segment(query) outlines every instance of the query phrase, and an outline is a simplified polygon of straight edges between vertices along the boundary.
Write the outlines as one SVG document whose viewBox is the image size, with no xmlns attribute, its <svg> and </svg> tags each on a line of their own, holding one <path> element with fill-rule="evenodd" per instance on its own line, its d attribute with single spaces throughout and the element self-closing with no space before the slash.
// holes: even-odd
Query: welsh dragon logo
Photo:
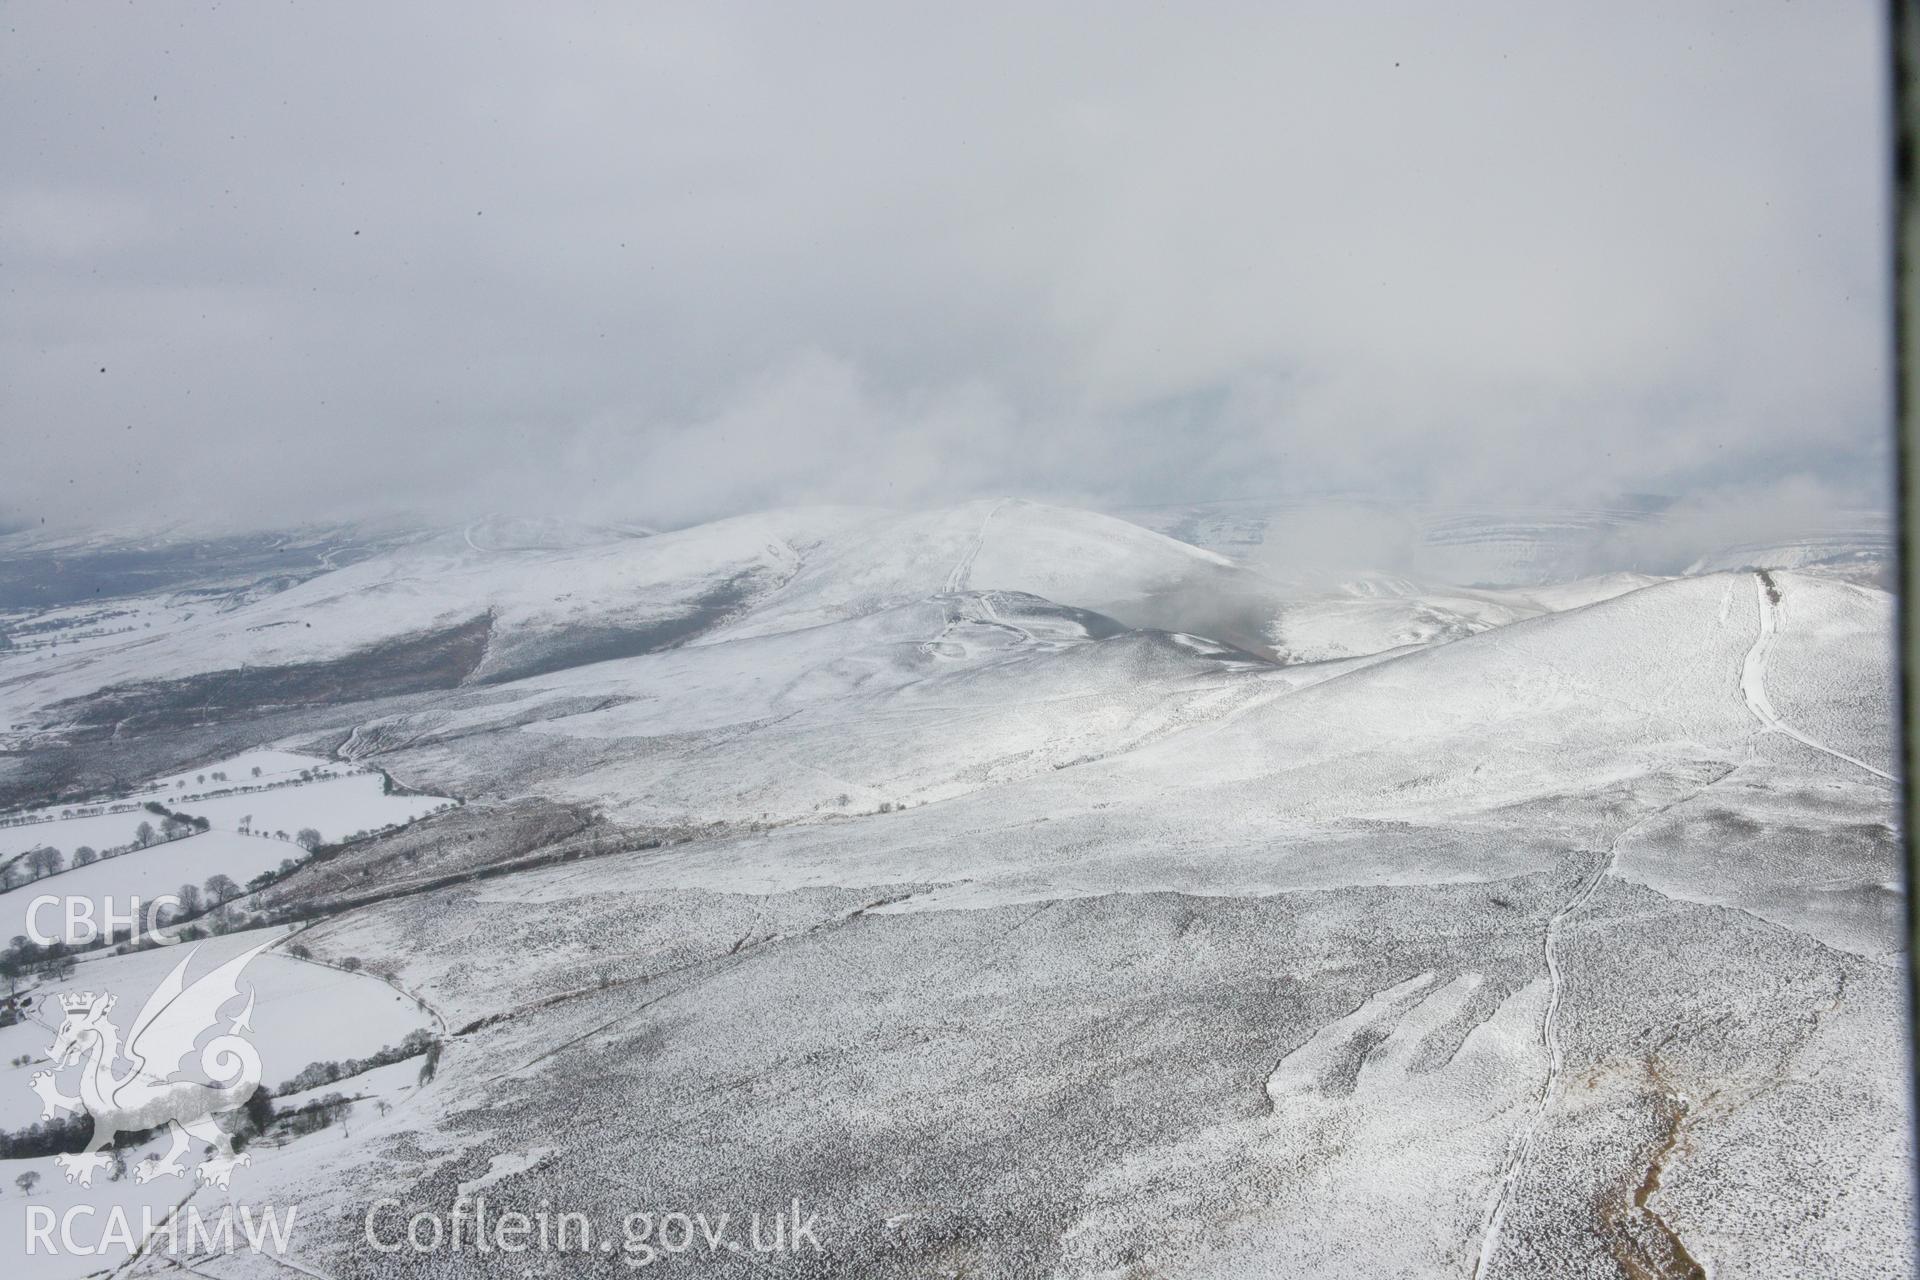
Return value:
<svg viewBox="0 0 1920 1280">
<path fill-rule="evenodd" d="M 226 1188 L 235 1166 L 250 1163 L 249 1155 L 234 1152 L 232 1138 L 215 1117 L 243 1106 L 261 1082 L 261 1062 L 249 1038 L 255 996 L 249 984 L 244 1008 L 219 1031 L 223 1009 L 242 995 L 238 979 L 249 962 L 270 943 L 262 943 L 188 984 L 185 976 L 199 948 L 182 959 L 147 999 L 125 1036 L 110 1018 L 116 1002 L 114 995 L 80 992 L 59 997 L 64 1018 L 47 1053 L 59 1072 L 80 1065 L 77 1097 L 62 1092 L 54 1069 L 37 1072 L 30 1083 L 42 1102 L 42 1119 L 84 1111 L 92 1118 L 92 1132 L 84 1152 L 57 1155 L 68 1182 L 90 1187 L 94 1173 L 111 1162 L 105 1152 L 117 1134 L 171 1128 L 171 1145 L 164 1154 L 141 1161 L 134 1171 L 138 1182 L 186 1173 L 182 1158 L 195 1140 L 213 1149 L 195 1170 L 200 1181 Z"/>
</svg>

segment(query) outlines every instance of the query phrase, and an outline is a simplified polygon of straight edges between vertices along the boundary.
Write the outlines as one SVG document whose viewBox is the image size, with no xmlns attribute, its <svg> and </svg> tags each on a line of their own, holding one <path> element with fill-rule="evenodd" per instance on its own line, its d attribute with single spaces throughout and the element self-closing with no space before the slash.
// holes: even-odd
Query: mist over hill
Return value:
<svg viewBox="0 0 1920 1280">
<path fill-rule="evenodd" d="M 0 1273 L 8 1280 L 474 1280 L 692 1275 L 744 1280 L 1706 1280 L 1912 1276 L 1916 1212 L 1895 610 L 1893 280 L 1898 60 L 1884 3 L 1433 5 L 711 3 L 12 4 L 0 70 Z"/>
</svg>

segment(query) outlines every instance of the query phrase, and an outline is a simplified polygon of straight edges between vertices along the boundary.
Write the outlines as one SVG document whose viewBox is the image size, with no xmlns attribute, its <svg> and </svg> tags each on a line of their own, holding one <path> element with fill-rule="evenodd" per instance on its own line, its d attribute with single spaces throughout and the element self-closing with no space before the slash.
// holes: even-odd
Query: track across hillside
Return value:
<svg viewBox="0 0 1920 1280">
<path fill-rule="evenodd" d="M 1473 1275 L 1477 1280 L 1491 1270 L 1507 1211 L 1534 1148 L 1539 1130 L 1558 1092 L 1565 1065 L 1557 1027 L 1566 984 L 1556 947 L 1566 923 L 1585 908 L 1603 879 L 1611 873 L 1619 844 L 1629 833 L 1683 801 L 1691 800 L 1733 772 L 1729 765 L 1679 799 L 1660 806 L 1620 831 L 1591 871 L 1583 876 L 1565 904 L 1548 920 L 1543 942 L 1549 985 L 1548 1003 L 1539 1034 L 1548 1059 L 1547 1075 L 1529 1120 L 1510 1149 L 1510 1157 L 1490 1198 Z M 1742 663 L 1740 686 L 1745 705 L 1767 731 L 1777 731 L 1807 746 L 1889 782 L 1894 780 L 1888 773 L 1812 738 L 1779 718 L 1767 695 L 1765 681 L 1770 654 L 1779 628 L 1780 587 L 1767 571 L 1754 571 L 1759 630 Z"/>
<path fill-rule="evenodd" d="M 1516 1142 L 1509 1148 L 1510 1156 L 1489 1201 L 1473 1276 L 1478 1280 L 1487 1274 L 1497 1251 L 1506 1212 L 1535 1147 L 1538 1131 L 1560 1090 L 1565 1066 L 1564 1052 L 1559 1036 L 1560 1013 L 1568 983 L 1560 962 L 1558 945 L 1565 925 L 1585 909 L 1602 882 L 1613 872 L 1619 845 L 1632 833 L 1675 808 L 1696 799 L 1732 774 L 1737 766 L 1721 766 L 1677 796 L 1658 805 L 1618 831 L 1592 869 L 1581 878 L 1570 897 L 1548 920 L 1542 943 L 1549 984 L 1547 1008 L 1540 1027 L 1540 1041 L 1548 1057 L 1548 1070 L 1530 1117 Z"/>
<path fill-rule="evenodd" d="M 1815 750 L 1854 766 L 1885 781 L 1894 782 L 1893 776 L 1859 759 L 1824 744 L 1782 720 L 1775 711 L 1766 693 L 1765 680 L 1769 657 L 1778 628 L 1779 588 L 1772 575 L 1761 569 L 1754 576 L 1759 614 L 1759 631 L 1743 665 L 1741 687 L 1747 707 L 1766 729 L 1779 732 Z"/>
<path fill-rule="evenodd" d="M 1007 505 L 1007 500 L 1003 499 L 989 508 L 968 548 L 950 572 L 942 589 L 943 593 L 950 594 L 967 590 L 973 565 L 983 545 L 988 527 L 996 514 Z"/>
</svg>

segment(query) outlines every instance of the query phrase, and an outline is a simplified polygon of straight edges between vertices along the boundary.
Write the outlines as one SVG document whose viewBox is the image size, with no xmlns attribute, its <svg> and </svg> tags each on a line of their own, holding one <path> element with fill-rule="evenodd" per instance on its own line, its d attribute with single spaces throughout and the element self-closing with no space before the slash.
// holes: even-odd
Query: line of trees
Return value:
<svg viewBox="0 0 1920 1280">
<path fill-rule="evenodd" d="M 437 1040 L 431 1032 L 423 1028 L 409 1032 L 397 1046 L 387 1045 L 366 1058 L 313 1062 L 274 1090 L 277 1096 L 307 1091 L 411 1058 L 427 1054 L 437 1046 Z"/>
<path fill-rule="evenodd" d="M 93 1120 L 89 1115 L 61 1116 L 35 1123 L 20 1131 L 0 1131 L 0 1159 L 11 1160 L 37 1158 L 83 1151 L 91 1137 Z M 271 1091 L 259 1086 L 237 1114 L 237 1121 L 229 1118 L 223 1126 L 232 1130 L 235 1149 L 241 1149 L 280 1118 L 273 1107 Z M 145 1145 L 161 1131 L 155 1130 L 119 1132 L 113 1140 L 107 1174 L 109 1181 L 120 1181 L 128 1173 L 123 1152 Z M 29 1195 L 38 1177 L 29 1182 L 24 1174 L 14 1182 Z"/>
<path fill-rule="evenodd" d="M 52 846 L 39 846 L 0 866 L 0 892 L 56 874 L 69 867 L 80 868 L 98 861 L 211 830 L 210 820 L 166 809 L 150 801 L 146 807 L 162 819 L 159 828 L 145 819 L 137 825 L 132 842 L 99 850 L 87 845 L 77 846 L 70 861 L 64 852 Z"/>
<path fill-rule="evenodd" d="M 209 798 L 214 795 L 248 794 L 294 786 L 371 771 L 363 767 L 318 765 L 300 771 L 297 775 L 251 785 L 242 784 L 225 787 L 215 792 L 191 794 L 178 798 L 189 801 Z M 8 814 L 0 817 L 0 827 L 35 825 L 72 819 L 129 812 L 138 806 L 129 800 L 69 805 L 56 812 Z M 203 785 L 209 781 L 225 783 L 231 780 L 223 770 L 196 775 L 196 784 Z M 166 788 L 157 783 L 142 789 L 149 794 Z M 174 783 L 174 789 L 184 789 L 189 782 L 184 777 Z M 262 778 L 262 768 L 253 766 L 252 777 Z"/>
</svg>

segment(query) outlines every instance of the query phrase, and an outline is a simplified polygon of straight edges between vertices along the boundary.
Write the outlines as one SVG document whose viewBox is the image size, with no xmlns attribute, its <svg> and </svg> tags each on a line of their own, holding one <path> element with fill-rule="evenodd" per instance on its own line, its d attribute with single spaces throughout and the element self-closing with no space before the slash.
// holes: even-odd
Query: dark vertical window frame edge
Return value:
<svg viewBox="0 0 1920 1280">
<path fill-rule="evenodd" d="M 1920 669 L 1920 522 L 1914 505 L 1920 500 L 1920 190 L 1916 190 L 1916 154 L 1920 144 L 1920 0 L 1891 0 L 1888 22 L 1890 59 L 1891 227 L 1894 280 L 1892 315 L 1894 439 L 1898 516 L 1898 581 L 1900 589 L 1897 666 L 1902 740 L 1901 835 L 1906 855 L 1905 898 L 1909 1008 L 1910 1151 L 1920 1162 L 1920 1079 L 1915 1076 L 1914 1030 L 1920 1021 L 1920 910 L 1914 894 L 1920 883 L 1920 849 L 1914 837 L 1920 818 L 1912 781 L 1920 774 L 1920 733 L 1916 733 L 1916 671 Z M 1915 1244 L 1916 1273 L 1920 1273 L 1920 1243 Z"/>
</svg>

